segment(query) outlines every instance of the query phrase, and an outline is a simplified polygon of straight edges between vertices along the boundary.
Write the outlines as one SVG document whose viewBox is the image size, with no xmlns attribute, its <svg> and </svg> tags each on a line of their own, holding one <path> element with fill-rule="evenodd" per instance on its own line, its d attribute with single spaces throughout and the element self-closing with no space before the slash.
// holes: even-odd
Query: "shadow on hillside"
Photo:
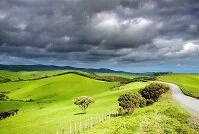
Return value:
<svg viewBox="0 0 199 134">
<path fill-rule="evenodd" d="M 84 112 L 80 112 L 82 113 L 76 113 L 73 115 L 76 115 L 87 114 Z"/>
</svg>

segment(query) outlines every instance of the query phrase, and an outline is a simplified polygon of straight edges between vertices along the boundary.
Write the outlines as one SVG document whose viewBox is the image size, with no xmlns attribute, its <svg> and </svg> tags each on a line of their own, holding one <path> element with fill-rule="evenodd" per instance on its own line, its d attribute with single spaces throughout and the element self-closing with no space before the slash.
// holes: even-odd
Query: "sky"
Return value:
<svg viewBox="0 0 199 134">
<path fill-rule="evenodd" d="M 199 73 L 199 0 L 0 0 L 0 64 L 38 64 L 81 67 L 98 68 L 107 68 L 126 71 L 135 72 L 168 71 L 174 72 Z"/>
</svg>

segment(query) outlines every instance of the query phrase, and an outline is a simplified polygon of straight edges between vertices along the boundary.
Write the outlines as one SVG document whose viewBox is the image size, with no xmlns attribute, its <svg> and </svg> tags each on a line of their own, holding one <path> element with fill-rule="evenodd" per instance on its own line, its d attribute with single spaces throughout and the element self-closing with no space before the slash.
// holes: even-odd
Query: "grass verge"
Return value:
<svg viewBox="0 0 199 134">
<path fill-rule="evenodd" d="M 84 132 L 86 134 L 125 134 L 157 134 L 166 134 L 164 133 L 171 134 L 197 134 L 197 132 L 195 129 L 191 128 L 189 124 L 189 120 L 191 116 L 179 106 L 176 102 L 172 100 L 170 91 L 167 93 L 162 95 L 158 101 L 152 105 L 143 108 L 139 108 L 135 110 L 133 114 L 128 116 L 118 117 L 112 120 L 107 121 L 96 126 L 89 130 Z"/>
</svg>

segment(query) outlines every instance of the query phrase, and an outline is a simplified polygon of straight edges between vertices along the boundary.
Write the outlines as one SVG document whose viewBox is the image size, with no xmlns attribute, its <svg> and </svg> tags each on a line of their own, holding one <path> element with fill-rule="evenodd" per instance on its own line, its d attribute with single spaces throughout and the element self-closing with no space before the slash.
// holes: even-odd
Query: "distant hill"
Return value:
<svg viewBox="0 0 199 134">
<path fill-rule="evenodd" d="M 129 73 L 131 72 L 117 71 L 105 68 L 93 69 L 95 68 L 81 68 L 69 66 L 62 66 L 46 65 L 39 65 L 41 64 L 37 65 L 6 65 L 0 64 L 0 70 L 17 71 L 41 71 L 58 70 L 78 70 L 87 72 L 91 72 L 95 73 L 93 72 L 106 73 Z"/>
<path fill-rule="evenodd" d="M 169 74 L 172 72 L 154 72 L 138 73 L 134 73 L 122 71 L 117 71 L 105 68 L 101 68 L 97 69 L 93 68 L 81 68 L 69 66 L 63 66 L 47 65 L 40 65 L 42 64 L 34 65 L 6 65 L 0 64 L 0 70 L 5 70 L 18 72 L 19 71 L 42 71 L 59 70 L 78 70 L 86 72 L 95 73 L 115 73 L 130 74 L 134 75 L 149 76 L 155 76 L 167 74 Z"/>
</svg>

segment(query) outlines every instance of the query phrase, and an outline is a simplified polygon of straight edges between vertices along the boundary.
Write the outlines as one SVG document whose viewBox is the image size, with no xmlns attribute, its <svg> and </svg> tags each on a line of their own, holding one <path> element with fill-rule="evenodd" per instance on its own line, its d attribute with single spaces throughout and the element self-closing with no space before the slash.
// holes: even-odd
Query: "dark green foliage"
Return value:
<svg viewBox="0 0 199 134">
<path fill-rule="evenodd" d="M 30 100 L 26 100 L 25 102 L 33 102 L 35 100 L 32 99 L 28 99 Z"/>
<path fill-rule="evenodd" d="M 7 97 L 4 93 L 0 92 L 0 101 L 5 101 L 9 99 L 8 96 Z"/>
<path fill-rule="evenodd" d="M 150 76 L 152 77 L 138 77 L 131 79 L 126 78 L 126 80 L 121 81 L 121 84 L 127 84 L 133 82 L 143 82 L 152 81 L 156 80 L 156 77 Z"/>
<path fill-rule="evenodd" d="M 85 113 L 85 111 L 88 107 L 90 104 L 94 103 L 94 101 L 91 97 L 87 96 L 80 96 L 82 97 L 78 97 L 74 103 L 76 105 L 78 105 Z"/>
<path fill-rule="evenodd" d="M 11 80 L 7 78 L 5 78 L 1 76 L 0 77 L 0 83 L 10 82 Z"/>
<path fill-rule="evenodd" d="M 141 97 L 140 103 L 140 107 L 145 107 L 147 103 L 147 100 L 145 98 Z"/>
<path fill-rule="evenodd" d="M 142 97 L 143 97 L 147 100 L 147 104 L 151 104 L 158 100 L 159 96 L 163 93 L 167 92 L 169 89 L 169 87 L 163 84 L 157 83 L 151 83 L 151 84 L 147 86 L 143 89 L 139 91 Z"/>
<path fill-rule="evenodd" d="M 0 120 L 3 119 L 4 119 L 8 117 L 13 116 L 18 113 L 19 110 L 18 109 L 14 109 L 6 112 L 1 112 L 0 115 Z"/>
<path fill-rule="evenodd" d="M 120 96 L 118 99 L 119 106 L 120 106 L 124 109 L 127 114 L 132 113 L 135 108 L 143 106 L 142 107 L 144 106 L 144 98 L 142 98 L 140 94 L 131 92 L 127 92 L 129 93 L 126 93 Z"/>
</svg>

